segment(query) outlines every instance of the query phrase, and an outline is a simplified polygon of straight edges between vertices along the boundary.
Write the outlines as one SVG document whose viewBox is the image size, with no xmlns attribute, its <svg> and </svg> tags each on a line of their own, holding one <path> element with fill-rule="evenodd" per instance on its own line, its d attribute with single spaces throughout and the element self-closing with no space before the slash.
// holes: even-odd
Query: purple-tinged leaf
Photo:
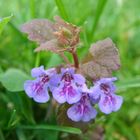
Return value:
<svg viewBox="0 0 140 140">
<path fill-rule="evenodd" d="M 55 38 L 54 33 L 53 35 L 54 29 L 54 23 L 53 23 L 50 21 L 46 19 L 35 19 L 33 20 L 28 22 L 22 25 L 21 30 L 23 32 L 28 34 L 28 39 L 32 41 L 35 41 L 40 44 L 41 43 L 45 43 L 47 41 Z"/>
<path fill-rule="evenodd" d="M 57 53 L 59 48 L 60 47 L 55 35 L 54 34 L 55 30 L 54 27 L 54 23 L 53 23 L 50 21 L 46 19 L 35 19 L 22 25 L 21 31 L 27 33 L 28 35 L 29 40 L 36 41 L 39 45 L 40 46 L 36 48 L 35 51 L 36 52 L 44 50 L 53 52 Z"/>
<path fill-rule="evenodd" d="M 61 48 L 59 48 L 59 45 L 57 40 L 56 39 L 52 39 L 52 40 L 47 41 L 44 43 L 40 44 L 40 46 L 35 49 L 35 52 L 42 51 L 44 50 L 53 52 L 58 53 L 60 49 L 61 51 Z"/>
<path fill-rule="evenodd" d="M 56 16 L 54 17 L 55 23 L 55 27 L 57 31 L 59 28 L 65 28 L 70 31 L 73 32 L 77 27 L 77 26 L 67 22 L 62 19 L 58 16 Z"/>
<path fill-rule="evenodd" d="M 106 39 L 99 41 L 91 46 L 89 50 L 89 56 L 91 57 L 87 59 L 89 60 L 85 62 L 80 66 L 82 73 L 83 73 L 88 77 L 95 80 L 100 78 L 103 77 L 110 77 L 112 73 L 113 70 L 115 70 L 119 69 L 120 65 L 120 60 L 117 48 L 116 49 L 115 45 L 110 38 L 106 38 Z"/>
<path fill-rule="evenodd" d="M 23 32 L 28 34 L 28 36 L 29 40 L 34 41 L 36 41 L 39 45 L 39 47 L 35 50 L 36 52 L 39 51 L 45 50 L 50 51 L 56 53 L 58 53 L 66 51 L 71 51 L 79 42 L 79 36 L 80 28 L 79 28 L 72 24 L 70 24 L 61 19 L 61 18 L 57 16 L 55 17 L 55 21 L 54 23 L 46 19 L 35 19 L 22 25 L 21 30 Z"/>
<path fill-rule="evenodd" d="M 55 23 L 54 27 L 56 30 L 56 35 L 58 39 L 59 43 L 66 45 L 71 47 L 74 46 L 79 43 L 79 38 L 80 28 L 72 24 L 65 21 L 58 16 L 56 16 L 54 17 Z"/>
</svg>

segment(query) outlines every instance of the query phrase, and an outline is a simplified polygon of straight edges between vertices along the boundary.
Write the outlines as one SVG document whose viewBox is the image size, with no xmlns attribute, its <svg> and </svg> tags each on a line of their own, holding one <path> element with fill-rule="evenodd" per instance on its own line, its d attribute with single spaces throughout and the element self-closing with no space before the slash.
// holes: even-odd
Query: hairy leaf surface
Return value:
<svg viewBox="0 0 140 140">
<path fill-rule="evenodd" d="M 28 34 L 28 36 L 29 40 L 34 41 L 35 41 L 40 44 L 41 43 L 45 43 L 45 42 L 54 38 L 55 38 L 54 33 L 53 35 L 54 29 L 54 24 L 50 21 L 46 19 L 35 19 L 33 20 L 28 22 L 22 25 L 21 30 L 23 32 Z"/>
<path fill-rule="evenodd" d="M 35 50 L 36 52 L 41 51 L 50 51 L 56 53 L 62 52 L 65 51 L 70 51 L 78 42 L 79 44 L 79 36 L 80 28 L 79 28 L 72 24 L 68 23 L 60 18 L 60 17 L 57 16 L 54 18 L 55 22 L 52 22 L 46 19 L 35 19 L 22 25 L 21 30 L 23 32 L 28 34 L 28 39 L 32 41 L 36 41 L 38 44 L 37 50 L 36 48 Z"/>
<path fill-rule="evenodd" d="M 90 56 L 87 61 L 86 61 L 80 66 L 81 70 L 84 74 L 90 78 L 95 80 L 100 78 L 103 77 L 110 77 L 112 73 L 112 71 L 117 70 L 120 66 L 120 60 L 117 48 L 116 49 L 115 45 L 110 38 L 106 38 L 106 39 L 99 41 L 92 45 L 91 46 L 89 50 L 89 55 L 87 56 Z"/>
</svg>

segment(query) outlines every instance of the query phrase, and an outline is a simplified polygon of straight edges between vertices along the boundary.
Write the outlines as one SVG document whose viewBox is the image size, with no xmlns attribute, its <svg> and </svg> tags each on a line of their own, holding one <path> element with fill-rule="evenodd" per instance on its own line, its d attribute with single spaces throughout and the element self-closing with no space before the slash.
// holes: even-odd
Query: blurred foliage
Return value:
<svg viewBox="0 0 140 140">
<path fill-rule="evenodd" d="M 0 18 L 0 35 L 2 31 L 5 26 L 10 20 L 12 18 L 12 14 L 11 16 L 3 18 Z"/>
<path fill-rule="evenodd" d="M 33 51 L 36 46 L 36 44 L 27 40 L 26 36 L 19 31 L 21 24 L 34 18 L 44 18 L 53 19 L 53 16 L 59 15 L 66 20 L 81 27 L 82 30 L 81 35 L 81 43 L 79 46 L 78 54 L 80 59 L 84 57 L 91 43 L 103 39 L 107 37 L 111 37 L 119 49 L 122 65 L 120 71 L 113 74 L 120 78 L 117 84 L 119 88 L 118 93 L 124 97 L 124 103 L 121 109 L 117 113 L 113 113 L 107 116 L 99 114 L 95 123 L 100 125 L 105 128 L 105 140 L 140 140 L 140 113 L 139 109 L 140 103 L 140 69 L 140 27 L 140 13 L 139 15 L 140 4 L 139 0 L 132 1 L 124 0 L 118 0 L 114 1 L 108 0 L 70 0 L 28 0 L 0 0 L 0 17 L 7 17 L 13 13 L 13 16 L 11 20 L 4 28 L 0 36 L 0 79 L 4 72 L 10 68 L 19 69 L 29 75 L 31 68 L 43 64 L 48 68 L 64 62 L 58 55 L 53 55 L 48 52 L 42 52 L 38 54 L 34 53 Z M 49 112 L 51 106 L 51 102 L 44 104 L 38 104 L 27 98 L 25 93 L 20 90 L 14 93 L 5 89 L 1 83 L 0 85 L 0 140 L 57 140 L 61 130 L 58 131 L 46 129 L 45 130 L 39 129 L 24 129 L 20 126 L 25 125 L 32 125 L 39 126 L 35 124 L 51 125 L 56 126 L 56 117 L 54 112 Z M 11 86 L 15 81 L 8 81 L 9 76 L 5 75 L 7 80 Z M 94 124 L 91 128 L 91 131 L 94 131 Z M 63 133 L 64 138 L 68 133 Z M 84 140 L 89 139 L 84 136 L 83 135 Z M 12 77 L 17 77 L 17 75 L 12 75 Z M 1 18 L 0 23 L 1 25 Z"/>
</svg>

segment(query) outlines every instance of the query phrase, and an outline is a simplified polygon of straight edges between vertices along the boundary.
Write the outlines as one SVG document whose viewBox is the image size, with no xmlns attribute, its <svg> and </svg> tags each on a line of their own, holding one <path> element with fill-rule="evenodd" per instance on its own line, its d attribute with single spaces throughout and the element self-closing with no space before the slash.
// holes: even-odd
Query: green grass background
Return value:
<svg viewBox="0 0 140 140">
<path fill-rule="evenodd" d="M 117 112 L 106 116 L 101 113 L 97 118 L 97 123 L 101 124 L 105 129 L 105 140 L 140 140 L 140 1 L 138 0 L 131 1 L 125 0 L 0 0 L 0 17 L 5 17 L 13 14 L 11 21 L 6 25 L 0 37 L 0 73 L 4 73 L 7 69 L 12 68 L 20 69 L 29 75 L 31 68 L 44 64 L 46 68 L 51 67 L 63 62 L 59 56 L 46 52 L 42 52 L 38 54 L 34 53 L 33 51 L 36 46 L 36 44 L 27 40 L 27 37 L 19 31 L 21 24 L 34 18 L 46 18 L 52 20 L 54 15 L 59 15 L 65 20 L 81 27 L 82 27 L 80 48 L 78 50 L 78 55 L 80 59 L 82 59 L 90 46 L 90 44 L 99 40 L 109 37 L 115 42 L 119 50 L 121 59 L 121 69 L 113 74 L 119 78 L 117 84 L 119 88 L 118 93 L 124 97 L 124 102 L 122 108 Z M 27 98 L 24 92 L 10 92 L 7 90 L 0 83 L 0 140 L 58 140 L 59 131 L 43 130 L 27 130 L 20 127 L 22 124 L 26 125 L 35 124 L 36 126 L 41 123 L 46 124 L 56 124 L 54 115 L 46 119 L 46 113 L 49 108 L 49 103 L 42 105 L 36 103 Z"/>
</svg>

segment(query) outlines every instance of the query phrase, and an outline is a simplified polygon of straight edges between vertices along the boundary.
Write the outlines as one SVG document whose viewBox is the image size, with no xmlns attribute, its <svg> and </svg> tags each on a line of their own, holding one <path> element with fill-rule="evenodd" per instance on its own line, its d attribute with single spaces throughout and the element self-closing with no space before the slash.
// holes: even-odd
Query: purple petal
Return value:
<svg viewBox="0 0 140 140">
<path fill-rule="evenodd" d="M 90 91 L 87 86 L 86 84 L 82 84 L 81 86 L 77 86 L 81 88 L 79 88 L 81 92 L 85 93 L 89 93 Z"/>
<path fill-rule="evenodd" d="M 45 74 L 44 66 L 39 66 L 41 67 L 33 68 L 31 71 L 32 78 L 33 76 L 34 78 L 39 77 Z"/>
<path fill-rule="evenodd" d="M 75 104 L 70 107 L 67 111 L 67 114 L 70 119 L 76 122 L 80 121 L 82 117 L 82 115 L 83 115 L 81 106 L 78 102 L 78 104 Z"/>
<path fill-rule="evenodd" d="M 50 82 L 49 80 L 50 85 L 55 87 L 59 85 L 57 84 L 59 84 L 62 77 L 62 75 L 60 74 L 55 74 L 50 78 Z"/>
<path fill-rule="evenodd" d="M 42 85 L 42 83 L 38 80 L 40 79 L 37 79 L 32 81 L 30 80 L 26 81 L 24 85 L 24 88 L 26 93 L 29 97 L 34 99 L 36 102 L 43 103 L 48 101 L 49 99 L 49 97 L 47 87 L 46 85 Z"/>
<path fill-rule="evenodd" d="M 99 102 L 99 108 L 103 113 L 108 114 L 112 112 L 112 103 L 111 105 L 110 97 L 103 95 L 102 95 Z"/>
<path fill-rule="evenodd" d="M 77 103 L 75 104 L 68 109 L 67 114 L 70 119 L 77 122 L 82 120 L 82 121 L 86 122 L 90 121 L 90 120 L 95 118 L 97 114 L 97 112 L 89 103 L 85 104 Z"/>
<path fill-rule="evenodd" d="M 123 98 L 120 96 L 114 94 L 112 97 L 112 111 L 116 112 L 117 111 L 119 110 L 123 102 Z"/>
<path fill-rule="evenodd" d="M 75 68 L 65 68 L 67 69 L 62 68 L 61 71 L 62 75 L 67 72 L 72 75 L 73 75 L 75 70 L 73 69 Z"/>
<path fill-rule="evenodd" d="M 77 86 L 80 92 L 83 93 L 90 93 L 91 92 L 90 88 L 89 90 L 86 84 L 82 84 L 82 85 Z"/>
<path fill-rule="evenodd" d="M 86 122 L 90 121 L 90 120 L 95 118 L 97 114 L 97 112 L 90 104 L 86 104 L 84 107 L 83 116 L 82 117 L 82 121 Z"/>
<path fill-rule="evenodd" d="M 91 100 L 94 104 L 99 102 L 100 96 L 102 93 L 103 95 L 103 91 L 101 90 L 99 85 L 95 85 L 95 86 L 90 88 L 91 93 L 90 91 L 89 95 L 91 98 Z"/>
<path fill-rule="evenodd" d="M 116 77 L 113 77 L 109 78 L 102 78 L 98 81 L 95 82 L 95 84 L 98 83 L 108 83 L 116 81 L 118 79 Z"/>
<path fill-rule="evenodd" d="M 65 93 L 63 91 L 63 85 L 62 83 L 59 87 L 54 89 L 52 93 L 54 99 L 59 103 L 65 103 L 66 101 Z"/>
<path fill-rule="evenodd" d="M 33 98 L 36 102 L 43 103 L 47 102 L 50 98 L 48 93 L 48 89 L 44 87 L 38 92 L 36 92 L 35 96 Z"/>
<path fill-rule="evenodd" d="M 116 90 L 116 86 L 112 83 L 109 84 L 110 90 L 113 94 Z"/>
<path fill-rule="evenodd" d="M 80 85 L 84 84 L 85 82 L 85 78 L 80 74 L 74 74 L 74 82 L 75 82 Z"/>
<path fill-rule="evenodd" d="M 73 68 L 69 68 L 68 71 L 72 76 L 75 72 L 75 69 Z"/>
<path fill-rule="evenodd" d="M 24 87 L 25 92 L 31 99 L 34 95 L 34 92 L 33 87 L 35 83 L 35 82 L 31 80 L 27 80 L 26 82 L 25 80 Z"/>
<path fill-rule="evenodd" d="M 106 114 L 108 114 L 114 111 L 115 112 L 119 110 L 123 102 L 123 98 L 120 96 L 113 94 L 110 96 L 108 96 L 102 95 L 100 100 L 99 103 L 99 107 L 102 112 Z"/>
<path fill-rule="evenodd" d="M 57 73 L 55 68 L 51 68 L 47 70 L 45 70 L 45 74 L 48 75 L 50 76 L 48 77 L 51 77 Z"/>
<path fill-rule="evenodd" d="M 81 97 L 81 93 L 77 88 L 75 85 L 71 85 L 71 86 L 67 88 L 67 93 L 65 93 L 67 102 L 70 104 L 71 104 L 75 103 L 79 101 Z"/>
</svg>

